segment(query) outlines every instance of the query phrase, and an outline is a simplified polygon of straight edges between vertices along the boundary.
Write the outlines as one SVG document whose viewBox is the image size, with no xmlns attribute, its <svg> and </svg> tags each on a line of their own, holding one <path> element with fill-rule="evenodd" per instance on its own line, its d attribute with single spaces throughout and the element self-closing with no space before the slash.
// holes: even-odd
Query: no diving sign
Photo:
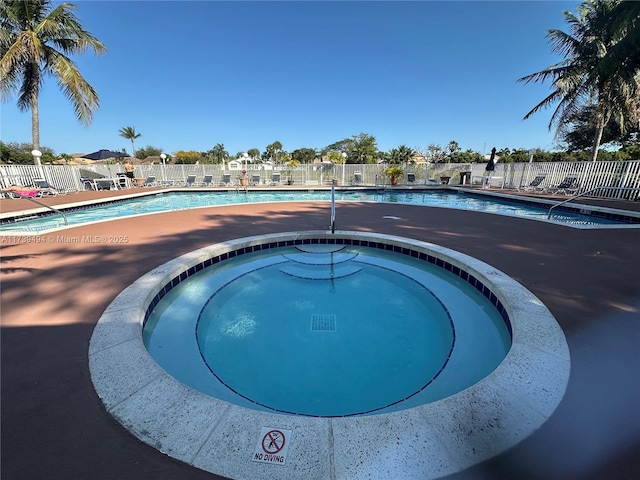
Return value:
<svg viewBox="0 0 640 480">
<path fill-rule="evenodd" d="M 262 427 L 256 447 L 252 457 L 252 461 L 257 462 L 284 465 L 286 461 L 287 452 L 291 438 L 291 430 L 279 429 L 266 427 Z"/>
</svg>

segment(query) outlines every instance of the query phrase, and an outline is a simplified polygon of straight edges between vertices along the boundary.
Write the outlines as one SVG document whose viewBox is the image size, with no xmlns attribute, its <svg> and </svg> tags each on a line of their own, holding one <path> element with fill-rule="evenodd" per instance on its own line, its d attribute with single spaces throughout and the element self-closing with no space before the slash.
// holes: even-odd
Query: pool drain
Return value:
<svg viewBox="0 0 640 480">
<path fill-rule="evenodd" d="M 336 331 L 336 314 L 313 314 L 311 324 L 311 331 L 316 331 L 329 332 Z"/>
</svg>

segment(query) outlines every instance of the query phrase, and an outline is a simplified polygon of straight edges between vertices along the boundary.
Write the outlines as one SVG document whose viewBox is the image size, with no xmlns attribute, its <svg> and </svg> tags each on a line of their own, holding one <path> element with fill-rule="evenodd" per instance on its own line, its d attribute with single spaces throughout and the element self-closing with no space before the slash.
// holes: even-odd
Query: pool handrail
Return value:
<svg viewBox="0 0 640 480">
<path fill-rule="evenodd" d="M 640 188 L 636 187 L 622 187 L 602 186 L 598 186 L 583 192 L 574 195 L 569 198 L 551 206 L 548 211 L 547 219 L 551 219 L 552 210 L 575 199 L 593 192 L 600 189 L 609 190 L 632 191 L 636 191 L 640 192 Z"/>
<path fill-rule="evenodd" d="M 32 197 L 27 196 L 20 193 L 16 191 L 12 191 L 11 194 L 19 197 L 20 198 L 28 200 L 61 215 L 62 215 L 63 219 L 65 225 L 68 225 L 67 215 L 62 211 L 51 206 L 45 204 L 36 200 Z"/>
</svg>

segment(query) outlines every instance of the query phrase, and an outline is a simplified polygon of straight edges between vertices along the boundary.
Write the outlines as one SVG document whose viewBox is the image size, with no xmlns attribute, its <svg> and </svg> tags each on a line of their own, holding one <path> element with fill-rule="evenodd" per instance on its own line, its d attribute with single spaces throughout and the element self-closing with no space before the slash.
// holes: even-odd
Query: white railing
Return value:
<svg viewBox="0 0 640 480">
<path fill-rule="evenodd" d="M 615 199 L 636 199 L 640 183 L 640 160 L 632 161 L 586 162 L 497 163 L 488 181 L 490 185 L 510 189 L 524 189 L 537 175 L 545 174 L 544 182 L 540 185 L 542 189 L 559 185 L 567 175 L 576 175 L 578 179 L 578 193 L 586 192 L 601 186 L 610 188 L 594 190 L 592 196 Z M 374 164 L 316 165 L 302 165 L 292 171 L 285 167 L 273 169 L 269 166 L 249 164 L 246 168 L 249 181 L 259 175 L 259 185 L 271 185 L 274 173 L 280 173 L 280 182 L 284 184 L 291 177 L 297 186 L 329 185 L 335 180 L 338 185 L 384 186 L 390 184 L 384 173 L 385 165 Z M 85 188 L 81 178 L 117 178 L 119 174 L 125 174 L 121 164 L 101 165 L 0 165 L 0 184 L 3 188 L 12 184 L 30 186 L 35 178 L 43 178 L 56 188 L 68 190 L 81 190 Z M 485 170 L 486 164 L 423 164 L 406 166 L 404 178 L 399 181 L 399 185 L 413 185 L 440 184 L 444 180 L 450 185 L 460 185 L 462 177 L 469 183 L 487 179 L 490 175 Z M 159 184 L 176 185 L 183 184 L 189 175 L 196 175 L 196 182 L 202 182 L 205 175 L 212 175 L 212 186 L 224 186 L 223 173 L 230 173 L 232 185 L 239 185 L 240 170 L 224 170 L 223 165 L 136 165 L 134 173 L 137 178 L 155 177 Z"/>
</svg>

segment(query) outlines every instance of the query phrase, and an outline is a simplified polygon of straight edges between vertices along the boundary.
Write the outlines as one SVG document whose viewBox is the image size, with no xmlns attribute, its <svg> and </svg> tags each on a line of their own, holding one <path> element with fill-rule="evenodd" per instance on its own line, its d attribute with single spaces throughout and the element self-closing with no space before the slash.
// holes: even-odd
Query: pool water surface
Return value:
<svg viewBox="0 0 640 480">
<path fill-rule="evenodd" d="M 331 192 L 323 190 L 308 190 L 304 191 L 251 191 L 167 192 L 108 202 L 97 205 L 64 209 L 69 227 L 130 216 L 213 206 L 265 202 L 308 201 L 331 201 Z M 445 190 L 422 191 L 336 191 L 335 197 L 338 202 L 346 201 L 392 203 L 452 208 L 513 216 L 538 220 L 547 221 L 549 205 L 512 200 L 506 198 Z M 42 216 L 35 218 L 31 214 L 28 219 L 9 217 L 5 218 L 0 225 L 0 234 L 25 233 L 38 233 L 65 227 L 64 220 L 61 215 L 43 211 Z M 628 220 L 620 221 L 568 210 L 556 209 L 551 219 L 555 223 L 577 227 L 628 225 Z"/>
<path fill-rule="evenodd" d="M 162 298 L 147 320 L 143 333 L 145 345 L 158 364 L 180 381 L 211 396 L 254 409 L 300 415 L 333 417 L 393 412 L 440 399 L 472 385 L 493 371 L 508 353 L 512 340 L 504 319 L 488 299 L 461 278 L 441 268 L 410 257 L 373 248 L 339 245 L 301 245 L 245 254 L 220 263 L 188 278 Z"/>
</svg>

